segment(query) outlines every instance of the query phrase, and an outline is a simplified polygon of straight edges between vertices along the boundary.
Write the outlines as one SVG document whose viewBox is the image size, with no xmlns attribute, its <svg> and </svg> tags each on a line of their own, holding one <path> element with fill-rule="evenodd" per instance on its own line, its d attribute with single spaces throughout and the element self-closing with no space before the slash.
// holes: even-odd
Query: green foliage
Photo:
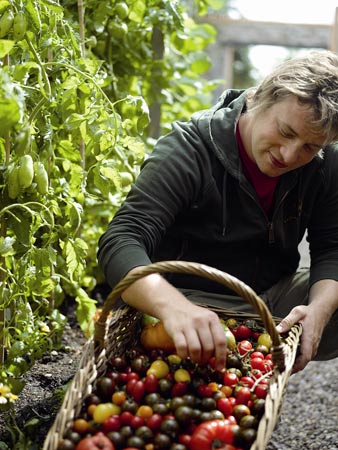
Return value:
<svg viewBox="0 0 338 450">
<path fill-rule="evenodd" d="M 208 106 L 215 83 L 204 80 L 202 75 L 211 65 L 204 50 L 217 36 L 211 25 L 196 22 L 189 16 L 186 4 L 167 0 L 141 0 L 100 2 L 89 0 L 85 2 L 46 0 L 0 0 L 0 217 L 0 344 L 0 380 L 16 394 L 20 392 L 20 379 L 29 366 L 45 352 L 59 345 L 66 319 L 58 310 L 68 298 L 76 299 L 77 319 L 82 329 L 88 336 L 92 333 L 96 302 L 91 296 L 93 289 L 102 279 L 96 260 L 97 241 L 127 194 L 147 153 L 151 151 L 152 139 L 168 129 L 172 120 L 188 118 L 193 111 Z M 195 5 L 201 13 L 225 3 L 220 0 L 196 0 Z"/>
</svg>

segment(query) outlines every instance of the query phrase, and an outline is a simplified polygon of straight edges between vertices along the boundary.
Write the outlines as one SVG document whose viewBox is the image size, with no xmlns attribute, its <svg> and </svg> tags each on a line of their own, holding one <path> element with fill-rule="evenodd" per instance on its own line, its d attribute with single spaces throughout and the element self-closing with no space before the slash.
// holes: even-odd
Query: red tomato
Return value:
<svg viewBox="0 0 338 450">
<path fill-rule="evenodd" d="M 197 391 L 200 397 L 212 397 L 213 393 L 212 388 L 206 384 L 202 384 L 198 386 Z"/>
<path fill-rule="evenodd" d="M 247 386 L 242 386 L 236 391 L 235 396 L 236 400 L 236 404 L 242 404 L 247 405 L 249 401 L 251 398 L 251 393 L 250 388 L 246 387 Z"/>
<path fill-rule="evenodd" d="M 153 432 L 157 431 L 159 429 L 163 419 L 161 415 L 157 413 L 154 413 L 148 420 L 147 418 L 146 424 Z"/>
<path fill-rule="evenodd" d="M 255 352 L 251 353 L 250 357 L 251 359 L 254 358 L 259 358 L 263 359 L 265 358 L 263 353 L 259 351 L 253 351 Z"/>
<path fill-rule="evenodd" d="M 191 437 L 190 446 L 190 450 L 209 450 L 213 448 L 213 443 L 216 439 L 225 445 L 228 444 L 233 444 L 234 440 L 234 435 L 237 431 L 239 427 L 236 425 L 230 425 L 227 420 L 211 420 L 199 424 L 193 433 Z"/>
<path fill-rule="evenodd" d="M 186 433 L 187 434 L 180 434 L 178 437 L 178 439 L 179 443 L 184 445 L 188 448 L 190 447 L 191 435 Z"/>
<path fill-rule="evenodd" d="M 146 392 L 151 393 L 156 392 L 158 388 L 158 378 L 155 376 L 156 375 L 151 373 L 146 375 L 144 382 Z"/>
<path fill-rule="evenodd" d="M 255 358 L 251 358 L 251 361 L 250 359 L 252 369 L 256 369 L 262 371 L 262 372 L 266 372 L 266 369 L 265 360 L 261 358 L 253 357 Z"/>
<path fill-rule="evenodd" d="M 235 373 L 227 372 L 224 375 L 223 384 L 226 386 L 235 387 L 239 380 L 238 376 Z"/>
<path fill-rule="evenodd" d="M 255 389 L 254 392 L 257 397 L 257 398 L 264 399 L 266 398 L 268 392 L 269 386 L 266 384 L 258 384 Z"/>
<path fill-rule="evenodd" d="M 139 380 L 132 385 L 132 386 L 129 392 L 134 399 L 135 401 L 139 403 L 143 399 L 145 392 L 145 386 L 143 381 Z M 128 388 L 128 386 L 130 382 L 130 380 L 127 385 Z"/>
<path fill-rule="evenodd" d="M 251 350 L 252 350 L 252 345 L 250 341 L 246 340 L 243 340 L 239 342 L 237 346 L 238 352 L 241 354 L 239 355 L 243 355 L 245 354 Z"/>
<path fill-rule="evenodd" d="M 112 443 L 102 432 L 98 432 L 97 434 L 91 437 L 87 437 L 81 440 L 77 445 L 75 450 L 94 450 L 98 449 L 103 450 L 115 450 L 115 448 Z"/>
<path fill-rule="evenodd" d="M 103 431 L 106 433 L 113 431 L 119 431 L 121 425 L 120 423 L 120 419 L 119 415 L 115 415 L 111 416 L 104 421 L 101 426 Z"/>
<path fill-rule="evenodd" d="M 122 426 L 125 425 L 130 425 L 132 420 L 134 416 L 130 411 L 123 411 L 120 415 L 120 422 Z"/>
<path fill-rule="evenodd" d="M 224 416 L 228 416 L 232 414 L 233 408 L 232 402 L 228 399 L 230 398 L 220 398 L 217 402 L 217 408 L 222 412 Z"/>
<path fill-rule="evenodd" d="M 143 417 L 139 416 L 135 416 L 131 419 L 130 426 L 134 429 L 138 428 L 144 425 L 145 425 L 145 419 Z"/>
<path fill-rule="evenodd" d="M 254 379 L 248 376 L 244 376 L 240 378 L 239 383 L 244 386 L 246 386 L 250 388 L 254 385 Z"/>
<path fill-rule="evenodd" d="M 242 340 L 250 338 L 252 333 L 250 328 L 246 325 L 242 324 L 243 325 L 239 325 L 236 329 L 236 336 L 237 340 Z"/>
<path fill-rule="evenodd" d="M 188 389 L 188 383 L 186 382 L 176 382 L 173 386 L 171 392 L 171 396 L 174 397 L 180 397 L 186 394 Z"/>
</svg>

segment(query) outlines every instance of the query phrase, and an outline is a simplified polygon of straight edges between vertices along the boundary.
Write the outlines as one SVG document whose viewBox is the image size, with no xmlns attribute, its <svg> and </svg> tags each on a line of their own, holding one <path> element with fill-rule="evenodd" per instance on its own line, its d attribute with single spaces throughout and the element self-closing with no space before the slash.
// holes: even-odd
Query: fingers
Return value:
<svg viewBox="0 0 338 450">
<path fill-rule="evenodd" d="M 281 321 L 277 326 L 276 328 L 279 333 L 284 333 L 290 330 L 292 326 L 299 322 L 305 317 L 306 307 L 302 306 L 298 306 L 294 308 L 293 308 L 289 314 L 283 319 Z"/>
<path fill-rule="evenodd" d="M 183 331 L 175 335 L 174 341 L 177 353 L 182 358 L 190 357 L 195 362 L 199 364 L 205 364 L 213 356 L 215 356 L 215 367 L 220 370 L 225 367 L 226 357 L 227 353 L 225 333 L 219 322 L 218 316 L 216 320 L 213 318 L 205 323 L 205 321 L 198 326 L 185 327 Z"/>
</svg>

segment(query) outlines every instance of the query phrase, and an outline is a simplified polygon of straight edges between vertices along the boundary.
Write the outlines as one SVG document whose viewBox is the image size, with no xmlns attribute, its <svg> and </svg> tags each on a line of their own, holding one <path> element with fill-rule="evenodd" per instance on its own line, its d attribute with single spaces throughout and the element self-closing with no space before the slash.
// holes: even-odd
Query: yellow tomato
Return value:
<svg viewBox="0 0 338 450">
<path fill-rule="evenodd" d="M 165 361 L 161 360 L 154 360 L 151 365 L 147 371 L 147 374 L 153 374 L 159 379 L 164 378 L 169 372 L 169 367 L 167 363 Z"/>
</svg>

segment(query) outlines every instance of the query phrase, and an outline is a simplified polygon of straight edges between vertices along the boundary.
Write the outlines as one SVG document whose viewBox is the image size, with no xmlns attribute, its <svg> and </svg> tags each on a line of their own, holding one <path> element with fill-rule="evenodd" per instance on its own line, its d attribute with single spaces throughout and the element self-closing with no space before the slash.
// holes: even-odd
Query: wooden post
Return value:
<svg viewBox="0 0 338 450">
<path fill-rule="evenodd" d="M 335 52 L 337 52 L 338 50 L 338 6 L 335 10 L 335 14 L 334 21 L 332 28 L 331 43 L 331 50 Z"/>
</svg>

